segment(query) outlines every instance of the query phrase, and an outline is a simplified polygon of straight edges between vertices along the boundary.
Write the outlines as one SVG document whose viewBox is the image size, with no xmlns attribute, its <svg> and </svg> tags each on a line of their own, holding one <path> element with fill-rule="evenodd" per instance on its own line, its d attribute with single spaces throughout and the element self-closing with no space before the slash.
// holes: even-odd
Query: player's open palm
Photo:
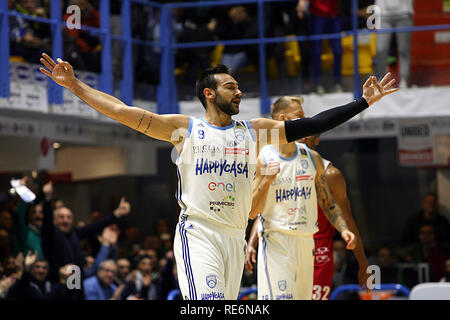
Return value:
<svg viewBox="0 0 450 320">
<path fill-rule="evenodd" d="M 56 63 L 51 57 L 44 53 L 43 52 L 40 62 L 47 68 L 40 68 L 40 71 L 54 80 L 58 84 L 67 88 L 71 86 L 75 78 L 74 72 L 72 67 L 69 63 L 62 60 L 58 58 Z"/>
<path fill-rule="evenodd" d="M 392 88 L 392 87 L 396 81 L 395 79 L 391 79 L 391 73 L 388 72 L 378 84 L 376 77 L 374 76 L 369 77 L 363 86 L 363 96 L 366 100 L 369 105 L 371 105 L 378 101 L 385 96 L 395 92 L 399 90 L 399 88 Z"/>
</svg>

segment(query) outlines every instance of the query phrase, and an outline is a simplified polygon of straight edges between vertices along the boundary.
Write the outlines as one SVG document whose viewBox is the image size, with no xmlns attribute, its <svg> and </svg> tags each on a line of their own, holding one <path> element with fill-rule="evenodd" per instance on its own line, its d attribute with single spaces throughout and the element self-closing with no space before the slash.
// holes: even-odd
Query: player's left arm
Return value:
<svg viewBox="0 0 450 320">
<path fill-rule="evenodd" d="M 342 237 L 347 244 L 346 248 L 350 250 L 354 249 L 356 245 L 355 236 L 349 229 L 341 209 L 334 199 L 329 188 L 326 178 L 322 159 L 318 153 L 312 150 L 311 150 L 316 166 L 315 184 L 317 197 L 318 202 L 328 220 L 340 233 Z"/>
<path fill-rule="evenodd" d="M 395 79 L 390 80 L 392 74 L 388 73 L 378 84 L 376 77 L 370 76 L 363 86 L 363 93 L 362 97 L 347 104 L 329 109 L 318 114 L 310 118 L 301 118 L 292 120 L 282 121 L 264 118 L 257 118 L 249 121 L 256 135 L 259 149 L 268 144 L 283 144 L 295 141 L 308 136 L 316 135 L 329 130 L 349 120 L 382 98 L 392 93 L 396 92 L 399 88 L 391 88 L 395 81 Z"/>
<path fill-rule="evenodd" d="M 332 195 L 336 202 L 342 210 L 343 215 L 350 231 L 354 233 L 356 238 L 356 246 L 353 251 L 358 262 L 359 268 L 358 278 L 360 285 L 365 284 L 369 275 L 367 273 L 368 261 L 364 251 L 364 245 L 357 226 L 351 212 L 351 206 L 347 194 L 346 183 L 345 179 L 339 169 L 330 164 L 326 171 L 326 180 Z"/>
<path fill-rule="evenodd" d="M 274 162 L 266 164 L 262 156 L 260 155 L 257 160 L 256 171 L 255 180 L 254 178 L 252 193 L 252 205 L 249 217 L 252 221 L 256 218 L 258 214 L 262 212 L 270 186 L 276 177 L 280 170 L 280 162 Z"/>
</svg>

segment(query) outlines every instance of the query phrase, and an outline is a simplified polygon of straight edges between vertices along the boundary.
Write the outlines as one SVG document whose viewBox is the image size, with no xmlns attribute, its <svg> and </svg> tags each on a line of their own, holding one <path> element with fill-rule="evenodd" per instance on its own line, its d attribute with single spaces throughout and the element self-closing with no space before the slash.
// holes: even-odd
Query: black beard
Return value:
<svg viewBox="0 0 450 320">
<path fill-rule="evenodd" d="M 227 101 L 218 93 L 217 92 L 214 101 L 218 108 L 223 112 L 230 116 L 234 115 L 238 113 L 231 102 Z"/>
</svg>

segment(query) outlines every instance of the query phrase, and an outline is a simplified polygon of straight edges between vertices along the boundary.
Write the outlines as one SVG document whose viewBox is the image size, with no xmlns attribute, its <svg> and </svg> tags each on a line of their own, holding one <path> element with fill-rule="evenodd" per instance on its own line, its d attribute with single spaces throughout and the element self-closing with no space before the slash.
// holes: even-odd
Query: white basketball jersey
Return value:
<svg viewBox="0 0 450 320">
<path fill-rule="evenodd" d="M 177 160 L 178 172 L 178 179 L 177 198 L 181 208 L 180 221 L 184 221 L 189 217 L 194 217 L 217 223 L 221 226 L 242 230 L 246 230 L 252 199 L 252 188 L 256 167 L 256 142 L 254 134 L 248 121 L 233 121 L 228 127 L 216 127 L 208 123 L 203 119 L 191 118 L 187 135 L 180 155 Z"/>
<path fill-rule="evenodd" d="M 284 158 L 277 152 L 273 146 L 265 146 L 260 153 L 266 163 L 276 162 L 280 162 L 280 171 L 275 180 L 270 187 L 260 219 L 262 230 L 267 231 L 276 230 L 298 235 L 312 235 L 318 231 L 317 220 L 317 201 L 315 183 L 316 165 L 310 151 L 305 144 L 296 143 L 297 148 L 293 157 L 289 159 Z"/>
</svg>

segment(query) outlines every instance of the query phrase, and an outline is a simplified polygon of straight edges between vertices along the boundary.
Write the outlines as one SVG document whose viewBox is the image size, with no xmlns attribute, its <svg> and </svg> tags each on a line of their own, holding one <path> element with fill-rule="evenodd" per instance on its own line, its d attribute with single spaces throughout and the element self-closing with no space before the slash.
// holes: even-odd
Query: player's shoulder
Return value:
<svg viewBox="0 0 450 320">
<path fill-rule="evenodd" d="M 268 156 L 270 154 L 274 152 L 274 150 L 272 146 L 270 145 L 266 145 L 262 147 L 259 152 L 258 158 L 264 158 Z"/>
<path fill-rule="evenodd" d="M 330 162 L 326 169 L 326 175 L 330 177 L 342 177 L 342 175 L 341 171 Z"/>
</svg>

